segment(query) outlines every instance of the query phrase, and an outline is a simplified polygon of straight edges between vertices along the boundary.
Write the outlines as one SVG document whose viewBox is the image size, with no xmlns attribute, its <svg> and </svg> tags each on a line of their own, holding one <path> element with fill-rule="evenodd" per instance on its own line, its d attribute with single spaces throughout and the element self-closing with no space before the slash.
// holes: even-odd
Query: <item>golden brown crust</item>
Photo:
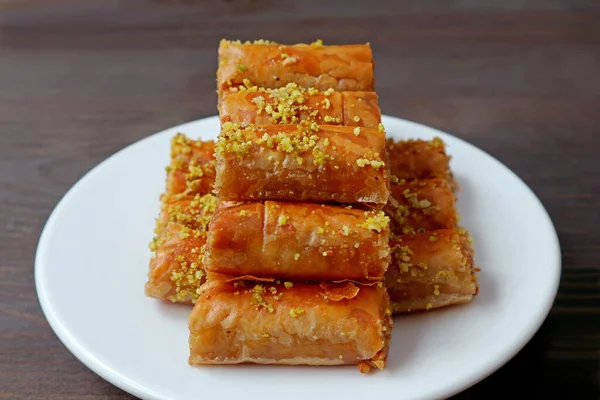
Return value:
<svg viewBox="0 0 600 400">
<path fill-rule="evenodd" d="M 217 144 L 217 173 L 215 191 L 220 199 L 238 201 L 274 200 L 308 202 L 333 202 L 351 204 L 362 204 L 378 209 L 387 203 L 389 195 L 389 172 L 385 164 L 385 133 L 375 129 L 361 128 L 359 134 L 355 136 L 353 127 L 337 126 L 310 126 L 274 125 L 241 127 L 237 124 L 224 123 Z"/>
<path fill-rule="evenodd" d="M 222 40 L 219 47 L 219 67 L 217 73 L 217 87 L 220 92 L 242 85 L 247 78 L 253 85 L 268 88 L 278 88 L 293 82 L 304 88 L 313 88 L 323 91 L 332 88 L 338 91 L 374 91 L 374 76 L 371 47 L 367 44 L 359 45 L 323 46 L 322 42 L 313 44 L 281 45 L 273 42 L 265 44 L 242 43 Z"/>
<path fill-rule="evenodd" d="M 206 229 L 216 203 L 216 197 L 211 194 L 215 176 L 215 159 L 214 155 L 215 143 L 211 141 L 193 140 L 178 132 L 171 140 L 171 161 L 167 169 L 166 191 L 161 196 L 161 208 L 155 229 L 155 236 L 150 244 L 150 248 L 154 253 L 151 259 L 145 291 L 147 296 L 175 302 L 192 303 L 197 296 L 196 291 L 205 280 L 205 273 L 203 267 L 203 247 L 206 241 Z"/>
<path fill-rule="evenodd" d="M 462 229 L 445 229 L 396 237 L 390 244 L 392 248 L 392 261 L 385 275 L 385 281 L 392 303 L 392 309 L 397 313 L 431 309 L 448 305 L 468 302 L 477 291 L 475 271 L 473 264 L 473 249 L 467 232 Z"/>
<path fill-rule="evenodd" d="M 368 211 L 344 207 L 304 203 L 267 202 L 263 203 L 248 203 L 236 206 L 219 207 L 211 220 L 207 244 L 205 265 L 207 272 L 228 275 L 232 277 L 248 275 L 260 278 L 319 281 L 335 281 L 348 280 L 368 282 L 376 282 L 382 279 L 390 260 L 389 243 L 389 219 L 382 212 Z"/>
<path fill-rule="evenodd" d="M 170 164 L 167 168 L 167 193 L 172 194 L 183 193 L 187 195 L 204 194 L 211 193 L 214 184 L 215 174 L 215 159 L 214 155 L 215 145 L 214 141 L 193 140 L 178 132 L 171 140 L 171 160 Z"/>
<path fill-rule="evenodd" d="M 395 141 L 392 139 L 387 139 L 387 144 L 389 159 L 390 173 L 401 181 L 421 180 L 438 178 L 447 180 L 454 192 L 459 188 L 453 178 L 450 168 L 450 158 L 446 153 L 444 142 L 439 137 L 429 141 L 419 140 L 411 140 Z"/>
<path fill-rule="evenodd" d="M 165 194 L 162 198 L 161 212 L 156 224 L 156 235 L 150 245 L 154 253 L 150 261 L 150 266 L 145 291 L 147 296 L 153 297 L 174 302 L 193 303 L 197 296 L 197 290 L 206 278 L 203 266 L 204 252 L 203 246 L 206 242 L 208 224 L 216 203 L 216 198 L 209 194 L 202 196 L 198 194 L 194 196 L 170 195 Z"/>
<path fill-rule="evenodd" d="M 402 184 L 392 184 L 391 189 L 392 197 L 398 202 L 397 206 L 387 205 L 384 210 L 391 220 L 391 231 L 397 235 L 408 234 L 439 229 L 453 228 L 457 226 L 458 216 L 455 204 L 455 196 L 448 183 L 445 179 L 430 179 L 426 180 L 413 181 Z"/>
<path fill-rule="evenodd" d="M 393 314 L 400 314 L 410 312 L 421 311 L 455 305 L 466 304 L 471 302 L 474 294 L 468 293 L 441 293 L 438 295 L 430 294 L 420 297 L 413 297 L 407 296 L 403 299 L 398 299 L 390 303 Z"/>
<path fill-rule="evenodd" d="M 382 130 L 381 121 L 381 111 L 380 111 L 378 95 L 374 92 L 369 92 L 358 91 L 354 92 L 342 92 L 343 116 L 343 125 L 353 126 L 373 128 Z"/>
<path fill-rule="evenodd" d="M 235 364 L 240 363 L 329 365 L 360 364 L 384 369 L 392 324 L 388 296 L 384 288 L 377 286 L 361 286 L 354 297 L 337 301 L 324 299 L 325 290 L 318 285 L 297 283 L 290 285 L 279 284 L 229 283 L 222 281 L 208 281 L 201 289 L 201 294 L 189 318 L 190 338 L 190 364 Z"/>
<path fill-rule="evenodd" d="M 246 123 L 258 125 L 281 124 L 297 124 L 301 121 L 309 121 L 317 124 L 342 125 L 364 127 L 378 129 L 381 119 L 376 92 L 344 92 L 307 90 L 292 82 L 284 87 L 273 89 L 240 86 L 233 91 L 228 93 L 221 99 L 219 109 L 221 122 Z"/>
</svg>

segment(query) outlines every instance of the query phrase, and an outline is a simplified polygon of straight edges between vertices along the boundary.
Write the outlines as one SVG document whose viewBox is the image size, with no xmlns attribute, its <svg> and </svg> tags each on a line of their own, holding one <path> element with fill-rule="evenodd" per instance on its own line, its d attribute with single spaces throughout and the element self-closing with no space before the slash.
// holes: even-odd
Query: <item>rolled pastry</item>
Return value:
<svg viewBox="0 0 600 400">
<path fill-rule="evenodd" d="M 145 286 L 145 292 L 147 296 L 153 297 L 174 302 L 193 303 L 198 295 L 197 290 L 205 280 L 205 273 L 203 267 L 203 246 L 205 245 L 208 225 L 216 204 L 216 197 L 210 194 L 202 195 L 198 194 L 194 196 L 164 195 L 162 199 L 161 211 L 156 224 L 156 236 L 149 245 L 154 254 L 151 259 L 147 282 Z"/>
<path fill-rule="evenodd" d="M 446 154 L 444 142 L 440 138 L 435 138 L 429 141 L 419 140 L 411 140 L 395 141 L 392 139 L 388 139 L 388 149 L 389 163 L 391 174 L 401 181 L 420 180 L 438 178 L 447 180 L 454 191 L 458 189 L 457 185 L 453 178 L 450 168 L 450 157 Z"/>
<path fill-rule="evenodd" d="M 349 280 L 365 282 L 376 282 L 381 281 L 390 261 L 389 240 L 389 218 L 381 211 L 372 211 L 307 203 L 289 203 L 268 201 L 264 203 L 248 203 L 236 206 L 218 207 L 211 220 L 207 243 L 205 265 L 207 272 L 228 275 L 232 277 L 245 276 L 294 280 L 325 281 L 338 281 Z"/>
<path fill-rule="evenodd" d="M 392 195 L 397 202 L 397 206 L 388 204 L 384 210 L 391 220 L 391 231 L 398 235 L 414 233 L 418 231 L 425 231 L 457 227 L 458 215 L 455 206 L 455 196 L 448 182 L 444 179 L 427 179 L 429 180 L 412 181 L 402 184 L 391 184 Z"/>
<path fill-rule="evenodd" d="M 273 200 L 308 202 L 331 202 L 366 205 L 379 210 L 387 203 L 389 195 L 389 173 L 385 163 L 385 133 L 375 129 L 325 125 L 320 127 L 314 124 L 249 126 L 242 127 L 238 124 L 224 123 L 216 147 L 217 165 L 215 192 L 221 200 L 244 201 Z"/>
<path fill-rule="evenodd" d="M 371 366 L 383 370 L 386 361 L 392 325 L 388 296 L 383 286 L 358 286 L 351 283 L 341 284 L 307 284 L 290 282 L 269 284 L 246 282 L 228 282 L 210 279 L 201 289 L 200 295 L 189 318 L 190 340 L 189 364 L 233 364 L 242 363 L 308 365 L 329 365 L 358 364 L 360 372 L 368 372 Z"/>
<path fill-rule="evenodd" d="M 220 112 L 221 122 L 248 123 L 260 125 L 279 124 L 297 124 L 303 120 L 314 122 L 318 124 L 341 125 L 365 127 L 378 129 L 381 121 L 381 114 L 378 104 L 377 94 L 373 92 L 345 92 L 308 90 L 299 86 L 295 83 L 290 83 L 283 87 L 274 89 L 240 86 L 223 98 L 220 102 Z"/>
<path fill-rule="evenodd" d="M 187 195 L 204 194 L 211 193 L 213 187 L 215 176 L 215 159 L 214 155 L 215 145 L 214 141 L 193 140 L 178 132 L 172 139 L 171 144 L 171 160 L 170 164 L 167 168 L 167 193 L 171 194 L 184 193 Z"/>
<path fill-rule="evenodd" d="M 385 281 L 391 301 L 393 313 L 400 313 L 441 307 L 456 304 L 468 303 L 477 292 L 475 269 L 473 265 L 473 250 L 468 233 L 461 229 L 445 229 L 396 237 L 390 244 L 392 248 L 392 261 L 385 275 Z"/>
<path fill-rule="evenodd" d="M 311 44 L 285 45 L 263 41 L 252 43 L 244 43 L 222 40 L 218 49 L 219 65 L 217 73 L 218 91 L 223 92 L 243 84 L 245 78 L 253 85 L 268 88 L 278 88 L 293 82 L 304 88 L 312 88 L 323 91 L 333 88 L 338 91 L 374 91 L 374 76 L 372 54 L 369 44 L 360 44 L 333 46 L 325 46 L 319 41 Z"/>
</svg>

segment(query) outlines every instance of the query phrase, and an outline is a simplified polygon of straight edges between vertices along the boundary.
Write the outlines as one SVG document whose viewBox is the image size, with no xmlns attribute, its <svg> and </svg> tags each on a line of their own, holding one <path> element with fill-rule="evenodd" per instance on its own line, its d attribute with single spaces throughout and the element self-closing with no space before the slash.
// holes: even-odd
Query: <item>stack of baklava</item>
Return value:
<svg viewBox="0 0 600 400">
<path fill-rule="evenodd" d="M 467 233 L 457 227 L 458 219 L 454 205 L 454 183 L 443 144 L 438 138 L 431 141 L 386 142 L 374 83 L 372 53 L 369 45 L 324 46 L 320 41 L 307 45 L 285 46 L 265 41 L 240 43 L 222 40 L 219 50 L 218 89 L 221 130 L 217 143 L 190 140 L 179 134 L 173 139 L 165 193 L 152 247 L 155 252 L 146 286 L 147 295 L 176 302 L 195 303 L 190 319 L 190 364 L 253 362 L 257 363 L 326 365 L 358 364 L 361 371 L 384 367 L 391 331 L 391 314 L 470 301 L 476 290 L 472 262 L 472 252 Z"/>
<path fill-rule="evenodd" d="M 146 295 L 173 302 L 192 303 L 197 299 L 199 287 L 205 280 L 203 262 L 204 258 L 203 253 L 207 235 L 207 229 L 217 202 L 216 198 L 212 193 L 215 176 L 214 142 L 189 139 L 180 133 L 171 139 L 171 161 L 167 168 L 166 191 L 161 196 L 161 210 L 156 222 L 155 235 L 149 246 L 154 253 L 150 261 L 150 269 L 145 287 Z"/>
<path fill-rule="evenodd" d="M 444 142 L 436 138 L 430 141 L 412 140 L 396 143 L 390 140 L 388 144 L 390 167 L 393 174 L 392 196 L 398 204 L 386 206 L 386 212 L 391 218 L 391 228 L 394 238 L 390 244 L 392 251 L 392 262 L 385 276 L 385 280 L 394 313 L 417 311 L 470 302 L 477 289 L 471 238 L 466 230 L 458 226 L 459 218 L 455 205 L 455 192 L 458 188 L 449 167 L 449 158 L 446 154 Z"/>
</svg>

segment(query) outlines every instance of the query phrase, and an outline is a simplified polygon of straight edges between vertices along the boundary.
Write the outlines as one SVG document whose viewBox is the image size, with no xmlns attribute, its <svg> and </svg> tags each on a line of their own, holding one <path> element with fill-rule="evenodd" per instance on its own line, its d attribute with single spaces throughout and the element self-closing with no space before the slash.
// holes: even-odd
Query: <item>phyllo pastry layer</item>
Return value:
<svg viewBox="0 0 600 400">
<path fill-rule="evenodd" d="M 391 217 L 391 230 L 394 234 L 399 235 L 439 229 L 452 228 L 456 227 L 458 222 L 458 216 L 455 204 L 455 196 L 448 182 L 443 179 L 427 179 L 429 180 L 412 181 L 401 184 L 391 184 L 392 194 L 398 205 L 388 204 L 385 209 L 386 214 Z"/>
<path fill-rule="evenodd" d="M 381 281 L 390 261 L 389 238 L 389 218 L 381 211 L 366 211 L 355 208 L 304 203 L 292 203 L 268 201 L 264 203 L 247 203 L 240 205 L 218 206 L 210 223 L 207 245 L 205 265 L 208 273 L 224 274 L 234 278 L 240 276 L 250 276 L 255 278 L 321 281 L 340 281 L 349 280 L 369 283 Z"/>
<path fill-rule="evenodd" d="M 405 181 L 431 179 L 438 178 L 447 180 L 454 192 L 458 189 L 450 168 L 450 156 L 446 155 L 445 143 L 438 137 L 428 141 L 422 140 L 406 140 L 396 141 L 392 139 L 388 139 L 387 144 L 389 159 L 389 166 L 392 175 L 400 181 Z"/>
<path fill-rule="evenodd" d="M 269 284 L 250 282 L 228 282 L 210 279 L 201 289 L 201 293 L 189 318 L 190 340 L 189 364 L 231 364 L 244 363 L 306 365 L 329 365 L 358 364 L 361 372 L 367 372 L 372 367 L 384 369 L 388 350 L 392 324 L 388 295 L 384 287 L 355 285 L 351 283 L 341 284 L 307 284 L 286 282 Z"/>
<path fill-rule="evenodd" d="M 351 204 L 362 204 L 378 209 L 387 203 L 390 190 L 389 172 L 386 164 L 385 149 L 385 133 L 375 129 L 313 124 L 245 126 L 226 122 L 222 127 L 216 148 L 217 162 L 215 192 L 221 200 L 244 201 L 273 200 L 307 202 L 333 202 Z"/>
<path fill-rule="evenodd" d="M 396 237 L 390 244 L 392 251 L 392 261 L 386 273 L 385 281 L 391 300 L 393 313 L 400 313 L 441 307 L 455 304 L 468 303 L 477 292 L 475 269 L 473 263 L 473 250 L 468 233 L 462 229 L 446 229 Z"/>
<path fill-rule="evenodd" d="M 204 246 L 206 242 L 208 225 L 217 202 L 215 195 L 207 194 L 202 196 L 198 194 L 193 196 L 167 195 L 163 196 L 160 215 L 157 221 L 155 231 L 156 235 L 150 245 L 154 253 L 151 259 L 147 282 L 145 286 L 145 292 L 147 296 L 153 297 L 174 302 L 193 303 L 197 297 L 197 290 L 206 278 L 203 266 L 204 256 Z"/>
<path fill-rule="evenodd" d="M 187 195 L 203 194 L 212 193 L 215 177 L 215 145 L 214 141 L 193 140 L 178 132 L 171 140 L 171 160 L 167 169 L 167 193 L 172 194 L 183 193 Z"/>
<path fill-rule="evenodd" d="M 221 40 L 218 52 L 219 64 L 217 75 L 217 86 L 219 91 L 223 92 L 242 85 L 246 79 L 253 85 L 268 88 L 282 87 L 290 83 L 295 83 L 299 86 L 325 91 L 331 88 L 338 91 L 374 91 L 374 68 L 371 47 L 367 44 L 324 46 L 321 41 L 310 44 L 284 45 L 265 41 L 243 43 L 234 41 Z"/>
<path fill-rule="evenodd" d="M 378 102 L 378 95 L 374 92 L 339 92 L 331 90 L 321 91 L 314 89 L 306 89 L 294 83 L 290 83 L 284 87 L 273 89 L 267 89 L 254 86 L 234 88 L 220 100 L 219 107 L 221 122 L 248 123 L 259 125 L 280 124 L 297 124 L 301 121 L 307 121 L 314 122 L 320 125 L 342 125 L 373 128 L 378 129 L 381 122 L 381 114 Z"/>
</svg>

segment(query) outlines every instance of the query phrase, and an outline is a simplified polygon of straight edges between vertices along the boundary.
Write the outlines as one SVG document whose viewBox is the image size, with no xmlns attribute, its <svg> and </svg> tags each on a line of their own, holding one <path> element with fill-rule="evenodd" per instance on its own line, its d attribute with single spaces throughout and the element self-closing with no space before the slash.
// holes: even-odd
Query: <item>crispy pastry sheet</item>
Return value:
<svg viewBox="0 0 600 400">
<path fill-rule="evenodd" d="M 405 181 L 431 179 L 437 178 L 447 180 L 455 192 L 458 188 L 450 169 L 450 158 L 446 153 L 444 142 L 440 138 L 435 138 L 429 141 L 419 140 L 410 140 L 396 141 L 392 139 L 387 140 L 389 163 L 391 174 L 400 180 L 400 182 Z"/>
<path fill-rule="evenodd" d="M 231 364 L 244 363 L 305 365 L 327 365 L 358 364 L 361 372 L 367 372 L 371 366 L 383 370 L 388 350 L 392 324 L 388 296 L 383 286 L 358 286 L 351 283 L 339 284 L 267 283 L 247 282 L 228 282 L 210 279 L 201 289 L 201 293 L 189 318 L 190 340 L 189 364 Z"/>
<path fill-rule="evenodd" d="M 381 281 L 390 261 L 389 238 L 389 218 L 380 211 L 368 211 L 352 208 L 305 203 L 268 202 L 262 203 L 248 203 L 236 206 L 218 206 L 210 223 L 206 252 L 205 266 L 208 273 L 224 274 L 232 277 L 245 276 L 294 280 L 325 281 L 338 281 L 349 280 L 369 283 Z"/>
<path fill-rule="evenodd" d="M 378 129 L 381 122 L 381 115 L 376 92 L 344 92 L 308 90 L 299 86 L 294 83 L 290 83 L 284 87 L 273 89 L 267 89 L 255 87 L 245 87 L 235 88 L 222 99 L 219 107 L 221 122 L 248 123 L 259 125 L 280 124 L 297 124 L 301 121 L 310 121 L 319 124 L 342 125 L 373 128 Z"/>
<path fill-rule="evenodd" d="M 166 191 L 161 196 L 161 207 L 159 216 L 156 221 L 155 236 L 150 244 L 153 255 L 150 261 L 148 279 L 145 288 L 146 295 L 174 302 L 192 303 L 198 295 L 196 291 L 205 280 L 203 264 L 203 247 L 206 242 L 206 230 L 217 202 L 216 197 L 211 194 L 215 175 L 214 141 L 193 140 L 180 133 L 171 138 L 171 162 L 167 168 Z"/>
<path fill-rule="evenodd" d="M 322 43 L 290 45 L 281 45 L 273 42 L 257 44 L 253 43 L 244 43 L 222 40 L 218 49 L 219 66 L 217 73 L 217 85 L 220 92 L 228 91 L 232 87 L 238 87 L 243 84 L 245 79 L 258 87 L 273 88 L 283 87 L 289 83 L 295 83 L 299 86 L 324 91 L 332 88 L 338 91 L 374 91 L 374 67 L 371 48 L 368 44 L 362 44 L 331 46 L 323 46 Z"/>
<path fill-rule="evenodd" d="M 145 292 L 147 296 L 153 297 L 174 302 L 193 303 L 197 297 L 197 290 L 206 279 L 203 264 L 204 258 L 203 247 L 206 242 L 208 224 L 216 204 L 216 197 L 210 194 L 202 196 L 198 194 L 194 196 L 168 195 L 163 196 L 160 215 L 157 221 L 155 231 L 156 235 L 150 245 L 154 253 L 151 259 L 147 282 L 145 286 Z"/>
<path fill-rule="evenodd" d="M 324 125 L 298 126 L 288 125 L 242 126 L 232 123 L 224 123 L 217 144 L 217 165 L 215 191 L 220 199 L 238 201 L 274 200 L 308 202 L 333 202 L 351 204 L 363 204 L 379 210 L 387 203 L 390 189 L 389 173 L 385 161 L 385 133 L 375 129 L 363 128 L 355 135 L 353 127 Z"/>
<path fill-rule="evenodd" d="M 424 230 L 426 231 L 456 227 L 458 222 L 458 216 L 455 204 L 455 196 L 446 179 L 437 179 L 419 180 L 400 184 L 392 184 L 392 196 L 398 202 L 397 206 L 388 203 L 384 210 L 391 220 L 391 230 L 395 235 L 409 234 Z"/>
<path fill-rule="evenodd" d="M 193 140 L 178 132 L 171 140 L 171 159 L 170 164 L 167 168 L 167 193 L 172 194 L 184 193 L 187 195 L 204 194 L 211 193 L 214 184 L 215 174 L 215 159 L 214 155 L 215 143 L 211 141 Z"/>
<path fill-rule="evenodd" d="M 475 269 L 473 263 L 473 250 L 468 233 L 462 229 L 445 229 L 396 237 L 390 244 L 392 249 L 392 261 L 385 275 L 385 281 L 391 300 L 393 313 L 400 313 L 441 307 L 454 304 L 468 303 L 477 292 Z"/>
</svg>

